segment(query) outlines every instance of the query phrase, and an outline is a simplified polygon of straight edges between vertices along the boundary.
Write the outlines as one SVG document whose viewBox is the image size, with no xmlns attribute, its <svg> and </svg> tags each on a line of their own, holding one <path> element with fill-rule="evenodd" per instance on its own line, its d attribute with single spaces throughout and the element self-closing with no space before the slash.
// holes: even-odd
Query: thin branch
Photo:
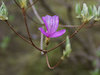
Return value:
<svg viewBox="0 0 100 75">
<path fill-rule="evenodd" d="M 41 23 L 41 24 L 45 24 L 44 23 L 41 18 L 36 9 L 34 5 L 32 6 L 31 6 L 34 13 L 38 19 Z M 34 3 L 32 2 L 34 1 L 30 0 L 29 1 L 31 5 Z"/>
<path fill-rule="evenodd" d="M 77 29 L 74 33 L 69 36 L 70 40 L 74 35 L 75 37 L 75 33 L 76 34 L 85 26 L 87 22 L 85 23 L 84 23 L 77 28 Z M 55 49 L 67 41 L 65 40 L 63 41 L 53 48 L 52 48 L 46 52 L 49 52 Z"/>
<path fill-rule="evenodd" d="M 26 13 L 27 16 L 30 20 L 36 24 L 41 25 L 45 25 L 43 24 L 38 23 Z"/>
<path fill-rule="evenodd" d="M 41 23 L 41 24 L 45 24 L 44 23 L 37 11 L 34 5 L 36 3 L 31 0 L 29 0 L 29 1 L 32 6 L 31 6 L 33 11 L 37 18 Z M 41 32 L 41 39 L 40 48 L 43 49 L 43 34 Z M 38 0 L 35 1 L 37 2 Z"/>
<path fill-rule="evenodd" d="M 31 7 L 40 0 L 34 0 L 36 1 L 32 2 L 30 6 L 27 6 L 29 7 L 25 10 L 27 10 Z M 30 1 L 31 0 L 29 0 L 29 1 Z"/>
<path fill-rule="evenodd" d="M 38 49 L 39 51 L 43 51 L 45 53 L 47 52 L 41 48 L 41 49 L 36 46 L 33 42 L 31 38 L 31 37 L 28 29 L 27 22 L 25 22 L 25 24 L 28 32 L 29 38 L 31 40 L 29 41 L 31 43 L 31 45 L 33 45 L 35 48 Z M 23 11 L 24 13 L 23 14 L 24 15 L 24 19 L 26 21 L 26 12 L 25 11 Z M 16 5 L 21 9 L 21 7 L 19 6 L 19 4 L 16 2 L 16 0 L 13 1 L 16 3 Z M 34 2 L 32 5 L 35 4 L 38 0 Z M 25 14 L 24 14 L 25 13 Z M 30 41 L 31 41 L 31 42 Z"/>
<path fill-rule="evenodd" d="M 15 31 L 13 27 L 10 25 L 8 21 L 5 21 L 7 24 L 15 34 L 28 43 L 32 45 L 32 43 L 21 35 Z"/>
<path fill-rule="evenodd" d="M 46 61 L 49 68 L 52 69 L 56 68 L 63 60 L 61 58 L 57 63 L 57 64 L 52 67 L 51 66 L 49 62 L 48 55 L 46 53 Z"/>
<path fill-rule="evenodd" d="M 49 61 L 47 53 L 43 54 L 46 55 L 46 62 L 49 68 L 52 69 L 56 68 L 62 61 L 64 59 L 61 58 L 55 65 L 51 67 Z M 46 43 L 45 44 L 45 50 L 47 50 L 49 43 L 50 42 Z"/>
<path fill-rule="evenodd" d="M 73 28 L 76 28 L 80 26 L 78 25 L 58 25 L 61 27 Z"/>
<path fill-rule="evenodd" d="M 14 1 L 19 8 L 21 9 L 20 5 L 15 1 L 17 0 L 14 0 Z"/>
<path fill-rule="evenodd" d="M 44 52 L 45 54 L 46 52 L 46 51 L 39 48 L 33 43 L 29 30 L 26 19 L 26 13 L 24 9 L 22 9 L 23 14 L 24 18 L 25 24 L 27 31 L 29 39 L 34 47 L 40 51 Z"/>
</svg>

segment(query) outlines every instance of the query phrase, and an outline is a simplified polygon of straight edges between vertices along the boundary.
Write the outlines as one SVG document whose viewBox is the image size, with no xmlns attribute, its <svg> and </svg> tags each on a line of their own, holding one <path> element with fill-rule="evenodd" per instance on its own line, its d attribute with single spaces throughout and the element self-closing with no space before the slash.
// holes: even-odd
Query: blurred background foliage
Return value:
<svg viewBox="0 0 100 75">
<path fill-rule="evenodd" d="M 74 37 L 70 40 L 71 42 L 72 52 L 69 58 L 66 58 L 56 69 L 52 70 L 49 69 L 46 64 L 45 57 L 46 56 L 42 56 L 41 53 L 31 46 L 22 40 L 14 34 L 6 24 L 5 22 L 1 21 L 0 22 L 0 75 L 100 75 L 100 22 L 95 23 L 95 25 L 89 28 L 84 28 Z M 75 8 L 76 3 L 81 3 L 81 6 L 84 1 L 88 5 L 93 5 L 100 6 L 100 0 L 39 0 L 35 5 L 35 6 L 41 17 L 47 15 L 47 14 L 52 15 L 56 15 L 60 16 L 60 24 L 65 25 L 80 25 L 81 23 L 80 19 L 76 19 Z M 26 31 L 22 14 L 21 10 L 20 10 L 14 2 L 13 0 L 3 0 L 5 3 L 7 7 L 9 15 L 9 21 L 12 26 L 16 29 L 16 31 L 27 38 L 27 34 Z M 33 40 L 38 47 L 39 47 L 40 43 L 40 31 L 38 31 L 38 27 L 42 27 L 40 23 L 34 14 L 31 8 L 27 11 L 28 16 L 27 19 L 28 23 L 31 33 Z M 55 50 L 49 53 L 49 58 L 51 65 L 55 65 L 58 60 L 63 53 L 63 51 L 65 48 L 65 44 L 64 44 Z M 50 44 L 49 47 L 50 48 L 54 47 L 56 45 L 62 41 L 64 39 L 66 39 L 66 35 L 71 34 L 77 28 L 66 28 L 66 29 L 68 32 L 64 35 L 61 37 L 54 39 L 52 39 Z M 1 0 L 0 0 L 0 4 L 1 4 Z M 60 26 L 59 29 L 61 29 Z M 35 23 L 37 22 L 38 24 Z"/>
</svg>

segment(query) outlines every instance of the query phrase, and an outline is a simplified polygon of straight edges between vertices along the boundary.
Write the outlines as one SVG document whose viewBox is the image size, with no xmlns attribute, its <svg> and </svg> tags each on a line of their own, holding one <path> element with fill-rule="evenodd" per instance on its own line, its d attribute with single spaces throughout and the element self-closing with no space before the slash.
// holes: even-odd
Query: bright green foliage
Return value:
<svg viewBox="0 0 100 75">
<path fill-rule="evenodd" d="M 5 36 L 0 45 L 0 46 L 2 49 L 6 49 L 8 46 L 10 39 L 11 38 L 7 36 L 6 38 Z"/>
<path fill-rule="evenodd" d="M 0 8 L 0 20 L 8 20 L 8 14 L 7 9 L 3 1 L 2 4 Z"/>
<path fill-rule="evenodd" d="M 21 8 L 26 8 L 27 6 L 27 0 L 18 0 L 18 1 L 20 4 Z"/>
<path fill-rule="evenodd" d="M 68 35 L 66 38 L 66 48 L 65 49 L 67 50 L 63 51 L 63 57 L 67 56 L 68 58 L 72 50 L 71 47 L 70 41 Z"/>
</svg>

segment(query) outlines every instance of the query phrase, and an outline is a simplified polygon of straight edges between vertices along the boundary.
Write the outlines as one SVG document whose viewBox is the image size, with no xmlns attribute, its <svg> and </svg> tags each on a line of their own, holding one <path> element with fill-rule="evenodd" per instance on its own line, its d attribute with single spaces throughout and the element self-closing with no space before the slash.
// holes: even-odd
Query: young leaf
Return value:
<svg viewBox="0 0 100 75">
<path fill-rule="evenodd" d="M 91 16 L 93 15 L 93 9 L 91 5 L 90 5 L 88 9 L 90 17 Z"/>
<path fill-rule="evenodd" d="M 95 18 L 94 19 L 95 21 L 99 21 L 100 19 L 98 15 L 98 11 L 95 5 L 93 7 L 93 14 Z"/>
<path fill-rule="evenodd" d="M 27 6 L 27 0 L 18 0 L 18 1 L 20 4 L 21 8 L 26 8 Z"/>
<path fill-rule="evenodd" d="M 83 5 L 83 10 L 82 8 L 81 15 L 83 16 L 87 16 L 88 14 L 88 8 L 85 2 Z"/>
<path fill-rule="evenodd" d="M 96 16 L 97 16 L 98 13 L 97 10 L 96 6 L 94 4 L 93 9 L 93 15 Z"/>
<path fill-rule="evenodd" d="M 98 8 L 98 15 L 100 18 L 100 5 Z"/>
<path fill-rule="evenodd" d="M 68 35 L 66 38 L 66 48 L 65 49 L 67 50 L 63 51 L 63 55 L 64 57 L 67 56 L 68 58 L 72 50 L 71 47 L 70 41 Z"/>
<path fill-rule="evenodd" d="M 94 17 L 93 12 L 93 7 L 91 6 L 89 6 L 88 9 L 89 14 L 87 19 L 90 20 Z"/>
<path fill-rule="evenodd" d="M 78 4 L 76 4 L 75 10 L 78 15 L 82 14 L 81 13 L 81 10 L 79 2 Z"/>
<path fill-rule="evenodd" d="M 3 1 L 2 4 L 0 8 L 0 20 L 8 20 L 8 14 L 7 9 Z"/>
<path fill-rule="evenodd" d="M 76 3 L 75 10 L 75 11 L 78 16 L 75 17 L 77 18 L 81 18 L 81 10 L 79 2 L 77 5 Z"/>
</svg>

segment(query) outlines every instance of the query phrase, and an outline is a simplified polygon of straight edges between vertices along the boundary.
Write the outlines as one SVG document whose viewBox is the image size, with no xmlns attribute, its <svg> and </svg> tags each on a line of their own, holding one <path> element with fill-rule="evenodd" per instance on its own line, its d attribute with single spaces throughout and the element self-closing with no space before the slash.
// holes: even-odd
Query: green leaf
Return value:
<svg viewBox="0 0 100 75">
<path fill-rule="evenodd" d="M 92 12 L 93 8 L 91 5 L 88 7 L 89 15 L 92 16 L 93 14 L 93 10 Z"/>
<path fill-rule="evenodd" d="M 95 16 L 94 20 L 97 21 L 99 21 L 100 19 L 100 6 L 98 7 L 98 11 L 95 5 L 93 8 L 93 15 Z"/>
<path fill-rule="evenodd" d="M 88 14 L 88 8 L 85 2 L 83 5 L 83 10 L 82 8 L 81 15 L 83 16 L 87 16 Z"/>
<path fill-rule="evenodd" d="M 95 5 L 93 7 L 93 15 L 96 16 L 98 15 L 97 9 Z"/>
<path fill-rule="evenodd" d="M 66 48 L 65 49 L 67 50 L 63 51 L 63 55 L 64 57 L 67 56 L 68 58 L 72 50 L 71 47 L 70 41 L 68 35 L 66 38 Z"/>
<path fill-rule="evenodd" d="M 98 15 L 100 18 L 100 5 L 98 8 Z"/>
<path fill-rule="evenodd" d="M 79 2 L 78 4 L 76 4 L 75 10 L 78 15 L 82 14 L 81 13 L 81 10 Z"/>
<path fill-rule="evenodd" d="M 8 14 L 7 9 L 3 1 L 2 4 L 0 8 L 0 20 L 8 20 Z"/>
<path fill-rule="evenodd" d="M 80 5 L 78 3 L 76 6 L 75 10 L 78 15 L 78 16 L 75 17 L 80 18 L 81 18 L 83 22 L 87 22 L 91 20 L 92 19 L 96 21 L 99 21 L 100 19 L 100 6 L 98 7 L 98 11 L 95 5 L 91 6 L 88 7 L 85 2 L 84 4 L 83 2 L 83 6 L 82 10 L 80 9 Z M 81 11 L 81 15 L 80 12 L 80 10 Z"/>
</svg>

